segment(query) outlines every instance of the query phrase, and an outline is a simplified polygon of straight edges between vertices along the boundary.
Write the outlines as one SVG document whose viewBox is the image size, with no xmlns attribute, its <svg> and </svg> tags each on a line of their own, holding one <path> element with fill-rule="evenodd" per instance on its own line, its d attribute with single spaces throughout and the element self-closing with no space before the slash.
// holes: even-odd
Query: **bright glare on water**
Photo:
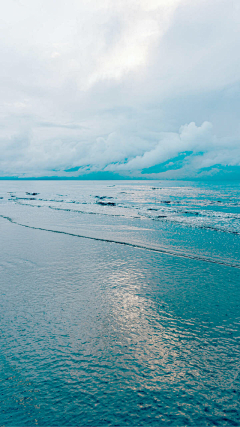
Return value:
<svg viewBox="0 0 240 427">
<path fill-rule="evenodd" d="M 153 181 L 143 182 L 125 181 L 97 182 L 1 181 L 0 186 L 0 212 L 1 244 L 0 275 L 1 372 L 0 376 L 1 400 L 0 425 L 5 426 L 149 426 L 169 425 L 182 426 L 225 426 L 240 425 L 239 397 L 240 357 L 240 244 L 240 186 Z"/>
</svg>

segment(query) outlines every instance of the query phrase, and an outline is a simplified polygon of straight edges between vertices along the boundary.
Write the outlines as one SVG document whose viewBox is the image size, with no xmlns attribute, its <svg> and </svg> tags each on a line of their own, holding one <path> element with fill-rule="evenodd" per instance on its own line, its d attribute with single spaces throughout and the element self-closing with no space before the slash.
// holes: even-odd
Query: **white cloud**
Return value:
<svg viewBox="0 0 240 427">
<path fill-rule="evenodd" d="M 3 156 L 0 162 L 0 168 L 7 174 L 18 174 L 26 176 L 57 175 L 69 175 L 68 169 L 82 167 L 81 173 L 92 171 L 108 171 L 139 176 L 142 170 L 168 161 L 169 171 L 153 176 L 154 177 L 179 177 L 194 176 L 203 168 L 207 168 L 217 165 L 240 166 L 240 145 L 234 140 L 216 137 L 213 132 L 212 123 L 205 122 L 199 127 L 193 122 L 187 125 L 181 126 L 179 132 L 159 132 L 159 140 L 149 142 L 149 138 L 141 138 L 137 136 L 130 136 L 114 132 L 105 137 L 98 137 L 92 141 L 78 142 L 79 137 L 87 133 L 85 129 L 72 128 L 72 140 L 68 136 L 70 127 L 66 128 L 66 138 L 50 138 L 51 132 L 56 132 L 55 128 L 50 126 L 49 140 L 42 141 L 40 135 L 36 133 L 31 135 L 24 133 L 10 137 L 7 143 L 0 142 Z M 187 153 L 180 171 L 171 171 L 174 162 L 169 161 L 177 157 L 181 153 Z M 48 129 L 44 127 L 44 133 Z M 73 173 L 76 177 L 77 172 Z"/>
<path fill-rule="evenodd" d="M 190 151 L 197 152 L 206 149 L 208 150 L 213 142 L 214 138 L 211 134 L 212 126 L 210 122 L 204 122 L 199 128 L 193 122 L 188 125 L 181 126 L 179 133 L 173 133 L 167 132 L 160 135 L 161 139 L 154 148 L 149 151 L 147 151 L 141 156 L 137 156 L 124 165 L 119 165 L 120 170 L 137 170 L 153 166 L 164 162 L 176 156 L 183 151 Z"/>
<path fill-rule="evenodd" d="M 240 20 L 240 6 L 238 0 L 233 0 L 230 5 L 228 0 L 121 0 L 117 2 L 110 0 L 77 0 L 63 1 L 43 0 L 10 0 L 3 4 L 0 25 L 0 57 L 1 61 L 0 76 L 1 103 L 0 110 L 0 175 L 14 175 L 18 174 L 37 175 L 62 174 L 64 169 L 81 166 L 96 170 L 112 170 L 124 173 L 129 170 L 134 173 L 170 159 L 185 151 L 193 151 L 194 155 L 183 164 L 182 171 L 166 173 L 187 174 L 217 164 L 239 165 L 240 127 L 238 113 L 240 106 L 240 61 L 238 53 L 240 48 L 239 24 Z"/>
</svg>

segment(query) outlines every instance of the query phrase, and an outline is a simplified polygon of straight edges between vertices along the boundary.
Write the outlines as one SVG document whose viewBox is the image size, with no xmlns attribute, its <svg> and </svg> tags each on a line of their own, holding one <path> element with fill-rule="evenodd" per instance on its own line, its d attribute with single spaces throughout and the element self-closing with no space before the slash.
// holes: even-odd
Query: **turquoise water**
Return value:
<svg viewBox="0 0 240 427">
<path fill-rule="evenodd" d="M 1 252 L 0 269 L 1 363 L 0 386 L 2 400 L 0 418 L 0 425 L 19 426 L 57 426 L 194 425 L 240 425 L 239 395 L 240 353 L 240 303 L 239 186 L 202 185 L 191 183 L 159 182 L 19 182 L 0 182 L 0 204 Z"/>
</svg>

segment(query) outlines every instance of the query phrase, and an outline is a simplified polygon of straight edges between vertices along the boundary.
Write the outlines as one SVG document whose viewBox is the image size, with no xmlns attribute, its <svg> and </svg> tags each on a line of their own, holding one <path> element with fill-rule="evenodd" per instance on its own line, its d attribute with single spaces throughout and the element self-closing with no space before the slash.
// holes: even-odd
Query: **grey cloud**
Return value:
<svg viewBox="0 0 240 427">
<path fill-rule="evenodd" d="M 240 61 L 238 53 L 240 46 L 239 26 L 240 8 L 238 1 L 217 0 L 207 1 L 169 0 L 165 2 L 161 0 L 122 1 L 117 3 L 110 0 L 100 2 L 71 0 L 67 3 L 60 0 L 57 9 L 54 1 L 38 0 L 34 4 L 28 0 L 22 0 L 13 7 L 10 0 L 3 7 L 0 48 L 1 67 L 0 72 L 0 89 L 2 93 L 0 111 L 0 175 L 37 176 L 41 175 L 64 174 L 64 170 L 79 167 L 95 170 L 116 171 L 120 173 L 141 174 L 141 170 L 171 159 L 186 150 L 194 152 L 185 162 L 180 170 L 166 172 L 164 176 L 194 176 L 200 169 L 218 165 L 239 165 L 239 149 L 240 127 L 238 113 L 240 105 Z"/>
<path fill-rule="evenodd" d="M 130 170 L 146 168 L 163 162 L 174 157 L 179 153 L 186 150 L 197 151 L 203 150 L 209 148 L 209 144 L 213 142 L 215 136 L 211 136 L 212 125 L 208 122 L 204 122 L 199 128 L 193 122 L 188 125 L 181 126 L 179 133 L 162 133 L 161 138 L 157 145 L 152 150 L 144 152 L 143 156 L 138 156 L 128 162 L 127 164 L 119 166 L 120 169 L 125 169 Z"/>
</svg>

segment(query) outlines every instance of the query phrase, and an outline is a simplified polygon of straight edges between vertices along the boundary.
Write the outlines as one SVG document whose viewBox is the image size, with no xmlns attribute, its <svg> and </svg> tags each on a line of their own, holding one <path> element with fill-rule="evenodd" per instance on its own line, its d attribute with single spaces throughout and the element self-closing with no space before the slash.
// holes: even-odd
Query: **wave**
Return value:
<svg viewBox="0 0 240 427">
<path fill-rule="evenodd" d="M 153 216 L 150 215 L 146 212 L 139 211 L 139 207 L 134 207 L 122 206 L 119 204 L 115 204 L 112 202 L 107 202 L 97 201 L 95 204 L 106 207 L 111 207 L 116 206 L 125 209 L 133 209 L 136 213 L 136 210 L 138 214 L 137 216 L 132 213 L 129 217 L 137 219 L 143 217 L 143 218 L 155 221 L 167 221 L 172 223 L 179 224 L 185 227 L 190 227 L 200 229 L 207 229 L 216 232 L 221 232 L 234 235 L 240 235 L 240 231 L 234 230 L 235 229 L 224 228 L 220 226 L 208 224 L 202 225 L 201 223 L 191 222 L 184 220 L 184 218 L 198 218 L 203 217 L 207 218 L 207 215 L 202 212 L 190 211 L 166 210 L 161 214 Z M 81 214 L 98 215 L 102 216 L 121 217 L 125 217 L 124 214 L 109 212 L 101 212 L 87 211 L 75 209 L 67 208 L 62 208 L 49 205 L 40 205 L 28 203 L 22 203 L 21 200 L 36 200 L 36 199 L 32 198 L 15 198 L 14 202 L 24 206 L 41 208 L 43 207 L 59 211 L 72 212 Z M 235 219 L 239 219 L 239 217 L 234 215 L 230 215 L 225 218 Z M 56 200 L 41 199 L 37 199 L 39 201 L 55 202 Z M 160 211 L 160 209 L 148 208 L 147 211 Z M 81 204 L 92 205 L 94 205 L 90 203 L 81 203 Z M 70 204 L 73 202 L 64 202 Z M 171 214 L 178 214 L 177 216 Z M 80 204 L 78 202 L 75 204 Z M 179 216 L 182 215 L 182 218 Z"/>
<path fill-rule="evenodd" d="M 67 208 L 61 208 L 48 205 L 49 206 L 44 205 L 40 205 L 27 203 L 22 203 L 17 201 L 16 203 L 17 203 L 22 206 L 26 206 L 36 208 L 47 208 L 58 211 L 72 212 L 77 213 L 83 214 L 98 215 L 103 216 L 120 217 L 124 217 L 124 215 L 118 214 L 112 214 L 100 212 L 86 211 L 79 210 L 75 209 Z M 131 216 L 131 218 L 138 218 L 135 216 Z M 86 203 L 81 203 L 84 204 Z"/>
<path fill-rule="evenodd" d="M 59 230 L 56 230 L 39 227 L 32 226 L 20 223 L 7 216 L 0 215 L 1 218 L 5 219 L 11 223 L 25 228 L 53 233 L 66 235 L 79 238 L 116 244 L 154 252 L 176 257 L 190 259 L 198 261 L 201 261 L 214 264 L 240 269 L 240 264 L 228 262 L 223 260 L 217 260 L 203 256 L 192 255 L 181 252 L 174 251 L 164 248 L 156 248 L 144 245 L 126 242 L 110 239 L 89 236 L 72 233 L 67 232 Z"/>
<path fill-rule="evenodd" d="M 36 198 L 32 197 L 18 197 L 11 195 L 11 198 L 14 198 L 14 200 L 36 200 Z M 40 199 L 39 199 L 37 200 L 42 200 Z M 10 198 L 9 200 L 11 200 Z"/>
</svg>

